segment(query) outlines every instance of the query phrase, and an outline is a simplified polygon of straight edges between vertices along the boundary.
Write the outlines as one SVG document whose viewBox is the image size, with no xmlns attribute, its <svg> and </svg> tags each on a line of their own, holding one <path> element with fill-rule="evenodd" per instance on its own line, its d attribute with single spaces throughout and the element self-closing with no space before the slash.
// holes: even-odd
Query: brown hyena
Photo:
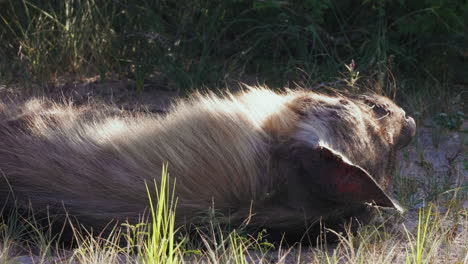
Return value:
<svg viewBox="0 0 468 264">
<path fill-rule="evenodd" d="M 148 206 L 148 200 L 145 183 L 160 179 L 162 165 L 167 162 L 171 179 L 177 178 L 175 193 L 178 198 L 176 217 L 177 224 L 191 223 L 198 224 L 199 215 L 214 206 L 233 226 L 249 218 L 248 227 L 268 229 L 274 234 L 301 235 L 307 230 L 316 231 L 320 218 L 327 226 L 338 227 L 350 218 L 368 215 L 370 204 L 385 207 L 399 207 L 386 193 L 394 165 L 395 151 L 406 146 L 415 132 L 415 121 L 388 98 L 376 95 L 346 96 L 338 93 L 327 95 L 304 90 L 288 90 L 279 94 L 264 88 L 251 88 L 234 95 L 228 94 L 223 97 L 197 94 L 174 105 L 166 116 L 157 116 L 146 113 L 123 114 L 104 106 L 75 107 L 70 104 L 59 104 L 38 100 L 31 100 L 20 107 L 14 107 L 8 104 L 1 105 L 0 124 L 0 201 L 8 206 L 31 207 L 36 211 L 45 210 L 60 215 L 65 211 L 88 227 L 101 228 L 111 220 L 136 222 Z"/>
</svg>

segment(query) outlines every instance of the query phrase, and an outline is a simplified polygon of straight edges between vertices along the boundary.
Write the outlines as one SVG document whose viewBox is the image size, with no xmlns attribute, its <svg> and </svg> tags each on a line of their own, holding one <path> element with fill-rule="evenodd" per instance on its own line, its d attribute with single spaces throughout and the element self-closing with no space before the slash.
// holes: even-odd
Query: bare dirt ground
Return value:
<svg viewBox="0 0 468 264">
<path fill-rule="evenodd" d="M 404 224 L 408 230 L 414 230 L 417 225 L 417 209 L 425 206 L 425 200 L 420 198 L 437 195 L 442 195 L 453 186 L 467 186 L 468 182 L 467 159 L 467 140 L 468 122 L 465 120 L 460 130 L 451 132 L 445 131 L 435 132 L 433 123 L 428 119 L 423 122 L 418 123 L 417 135 L 412 143 L 403 151 L 399 155 L 396 184 L 397 188 L 401 188 L 412 206 L 404 218 Z M 101 101 L 115 105 L 120 108 L 127 110 L 142 110 L 157 113 L 164 113 L 175 99 L 183 96 L 182 92 L 165 90 L 164 84 L 156 81 L 148 83 L 143 91 L 136 92 L 134 81 L 128 80 L 117 80 L 97 81 L 98 78 L 91 78 L 75 83 L 64 83 L 52 92 L 38 93 L 41 89 L 34 87 L 28 90 L 36 92 L 26 92 L 17 85 L 0 85 L 0 100 L 23 100 L 33 96 L 45 96 L 59 101 L 65 98 L 78 105 L 93 101 Z M 298 255 L 292 252 L 284 259 L 282 263 L 308 262 L 311 258 L 309 249 L 302 249 L 302 253 Z M 16 257 L 16 263 L 38 263 L 38 256 L 23 256 Z M 460 243 L 461 249 L 468 248 L 468 236 L 457 236 L 456 243 Z M 269 253 L 272 259 L 279 260 L 276 256 L 281 255 L 277 250 Z M 468 209 L 468 201 L 464 200 L 463 208 Z"/>
</svg>

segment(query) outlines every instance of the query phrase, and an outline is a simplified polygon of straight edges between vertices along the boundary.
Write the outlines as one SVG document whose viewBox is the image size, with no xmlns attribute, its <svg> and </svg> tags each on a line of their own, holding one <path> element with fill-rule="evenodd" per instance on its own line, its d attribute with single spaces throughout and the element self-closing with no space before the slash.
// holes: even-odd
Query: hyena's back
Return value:
<svg viewBox="0 0 468 264">
<path fill-rule="evenodd" d="M 69 104 L 56 104 L 42 100 L 32 100 L 16 108 L 6 104 L 2 105 L 3 112 L 0 124 L 0 167 L 3 177 L 0 187 L 0 201 L 17 202 L 20 207 L 32 206 L 35 211 L 50 208 L 76 216 L 83 222 L 90 221 L 93 226 L 104 224 L 111 219 L 137 221 L 140 215 L 146 208 L 148 199 L 145 184 L 159 180 L 162 164 L 168 163 L 170 175 L 177 178 L 178 211 L 185 215 L 209 208 L 214 200 L 221 207 L 237 208 L 240 202 L 251 200 L 260 194 L 265 193 L 272 183 L 262 174 L 266 168 L 262 164 L 267 158 L 265 140 L 267 135 L 259 128 L 273 106 L 266 105 L 250 116 L 242 111 L 250 111 L 241 104 L 249 103 L 240 98 L 227 102 L 215 97 L 199 97 L 195 99 L 179 103 L 168 117 L 159 117 L 144 113 L 136 114 L 123 113 L 103 105 L 95 106 L 76 107 Z M 282 98 L 273 93 L 264 92 L 262 96 L 270 96 L 269 104 Z"/>
</svg>

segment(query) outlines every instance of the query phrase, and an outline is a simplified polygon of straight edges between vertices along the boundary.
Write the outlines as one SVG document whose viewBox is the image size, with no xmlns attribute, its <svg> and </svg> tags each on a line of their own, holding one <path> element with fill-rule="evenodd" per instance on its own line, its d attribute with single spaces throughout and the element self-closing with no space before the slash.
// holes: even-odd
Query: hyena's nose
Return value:
<svg viewBox="0 0 468 264">
<path fill-rule="evenodd" d="M 406 125 L 408 128 L 409 134 L 411 137 L 415 136 L 416 132 L 416 124 L 413 118 L 408 116 L 405 121 L 406 121 Z"/>
<path fill-rule="evenodd" d="M 412 138 L 415 136 L 416 132 L 416 124 L 413 118 L 408 116 L 409 117 L 405 117 L 404 123 L 401 129 L 401 131 L 397 138 L 396 142 L 396 146 L 398 149 L 402 148 L 406 146 L 410 143 Z"/>
</svg>

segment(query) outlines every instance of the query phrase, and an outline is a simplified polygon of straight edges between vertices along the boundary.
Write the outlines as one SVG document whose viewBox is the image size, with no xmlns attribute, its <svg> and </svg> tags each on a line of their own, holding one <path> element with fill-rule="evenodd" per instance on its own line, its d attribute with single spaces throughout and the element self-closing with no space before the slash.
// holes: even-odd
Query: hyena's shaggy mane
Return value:
<svg viewBox="0 0 468 264">
<path fill-rule="evenodd" d="M 31 205 L 33 209 L 50 208 L 56 212 L 63 212 L 63 208 L 87 226 L 101 227 L 111 220 L 137 222 L 147 206 L 146 182 L 159 181 L 163 163 L 168 163 L 170 178 L 176 178 L 176 194 L 178 198 L 177 223 L 193 222 L 198 214 L 213 205 L 235 222 L 241 222 L 252 212 L 255 216 L 250 223 L 259 226 L 270 225 L 273 230 L 287 228 L 303 230 L 304 222 L 314 223 L 321 217 L 336 222 L 365 210 L 362 204 L 351 205 L 338 201 L 343 198 L 330 190 L 331 199 L 321 185 L 328 177 L 310 180 L 303 175 L 335 173 L 334 167 L 355 173 L 359 179 L 364 177 L 371 197 L 362 193 L 355 195 L 363 202 L 380 199 L 386 203 L 390 200 L 376 182 L 386 187 L 396 144 L 404 130 L 405 113 L 386 98 L 374 97 L 375 101 L 383 101 L 393 114 L 391 118 L 384 119 L 364 100 L 339 95 L 331 96 L 303 90 L 277 93 L 264 88 L 251 88 L 235 95 L 227 94 L 222 97 L 197 94 L 188 99 L 177 102 L 164 117 L 145 113 L 125 113 L 112 107 L 91 105 L 78 107 L 68 104 L 33 99 L 17 107 L 5 103 L 0 106 L 0 168 L 3 178 L 0 183 L 0 201 L 11 202 L 13 196 L 20 206 Z"/>
<path fill-rule="evenodd" d="M 162 163 L 168 162 L 171 175 L 177 176 L 177 192 L 179 196 L 179 210 L 207 208 L 214 199 L 220 206 L 254 198 L 271 184 L 264 173 L 266 166 L 260 166 L 268 157 L 268 136 L 261 127 L 272 118 L 271 113 L 281 110 L 287 98 L 266 90 L 258 90 L 248 96 L 232 96 L 226 100 L 213 95 L 205 96 L 197 95 L 174 106 L 170 115 L 161 117 L 143 113 L 119 115 L 117 110 L 103 106 L 92 106 L 76 107 L 71 104 L 55 103 L 45 100 L 33 99 L 17 107 L 2 103 L 2 119 L 0 125 L 0 153 L 1 169 L 10 186 L 2 184 L 1 195 L 8 195 L 8 188 L 13 187 L 14 195 L 22 200 L 28 196 L 38 209 L 49 205 L 61 206 L 62 200 L 72 215 L 75 211 L 84 216 L 121 219 L 134 212 L 143 212 L 147 198 L 144 182 L 160 177 Z M 287 116 L 277 116 L 279 123 L 273 122 L 277 127 L 289 121 Z"/>
</svg>

